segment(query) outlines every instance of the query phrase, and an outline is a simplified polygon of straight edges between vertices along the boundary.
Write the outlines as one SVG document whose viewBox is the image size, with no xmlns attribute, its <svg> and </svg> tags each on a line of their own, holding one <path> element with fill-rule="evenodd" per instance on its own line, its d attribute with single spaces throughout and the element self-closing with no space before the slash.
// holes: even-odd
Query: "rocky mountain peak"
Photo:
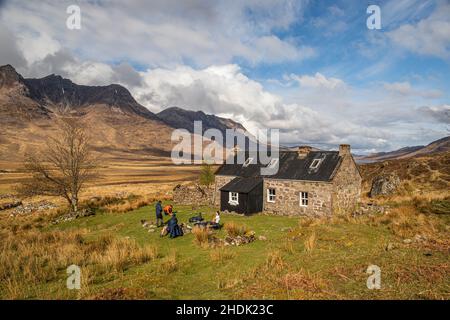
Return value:
<svg viewBox="0 0 450 320">
<path fill-rule="evenodd" d="M 13 86 L 15 83 L 20 82 L 23 80 L 22 76 L 16 72 L 15 68 L 8 64 L 9 65 L 0 66 L 0 88 Z"/>
</svg>

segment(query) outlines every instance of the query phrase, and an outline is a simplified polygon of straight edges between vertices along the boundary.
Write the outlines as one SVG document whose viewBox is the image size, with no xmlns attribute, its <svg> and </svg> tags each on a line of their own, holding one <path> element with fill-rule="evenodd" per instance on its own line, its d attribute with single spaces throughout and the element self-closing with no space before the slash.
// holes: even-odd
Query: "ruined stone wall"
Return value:
<svg viewBox="0 0 450 320">
<path fill-rule="evenodd" d="M 362 178 L 359 173 L 356 165 L 351 155 L 345 155 L 340 166 L 333 179 L 334 190 L 333 195 L 333 208 L 335 213 L 347 213 L 355 209 L 356 206 L 360 199 Z"/>
<path fill-rule="evenodd" d="M 191 184 L 187 185 L 177 185 L 173 190 L 173 200 L 175 204 L 190 205 L 211 205 L 213 200 L 214 190 L 213 186 L 209 188 L 196 184 Z"/>
<path fill-rule="evenodd" d="M 216 175 L 215 178 L 215 185 L 214 189 L 213 202 L 215 206 L 219 206 L 220 204 L 220 188 L 222 187 L 235 178 L 235 176 L 224 176 Z"/>
<path fill-rule="evenodd" d="M 332 183 L 320 182 L 283 180 L 265 179 L 264 182 L 264 211 L 277 214 L 288 215 L 326 216 L 332 214 Z M 267 201 L 267 188 L 274 188 L 276 191 L 276 198 L 274 203 Z M 300 192 L 308 192 L 308 206 L 306 207 L 300 206 Z"/>
</svg>

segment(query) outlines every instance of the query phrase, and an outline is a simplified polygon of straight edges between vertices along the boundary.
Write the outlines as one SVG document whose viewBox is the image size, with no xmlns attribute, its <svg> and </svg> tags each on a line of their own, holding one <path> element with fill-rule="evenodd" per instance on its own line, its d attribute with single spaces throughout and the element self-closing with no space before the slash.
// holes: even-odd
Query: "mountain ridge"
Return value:
<svg viewBox="0 0 450 320">
<path fill-rule="evenodd" d="M 391 151 L 385 152 L 381 152 L 370 154 L 366 156 L 359 156 L 356 158 L 358 161 L 375 162 L 387 160 L 400 159 L 422 156 L 438 153 L 450 151 L 450 136 L 447 136 L 434 141 L 433 141 L 426 145 L 414 146 L 403 147 L 399 149 Z"/>
<path fill-rule="evenodd" d="M 117 84 L 112 84 L 105 86 L 91 86 L 79 85 L 58 75 L 52 74 L 42 78 L 24 78 L 10 65 L 0 66 L 0 124 L 3 130 L 0 134 L 0 159 L 19 158 L 25 154 L 39 148 L 49 135 L 53 135 L 55 131 L 55 120 L 61 117 L 70 116 L 83 120 L 94 139 L 93 145 L 99 150 L 120 150 L 131 155 L 135 152 L 148 152 L 157 155 L 169 156 L 172 146 L 171 135 L 174 129 L 178 129 L 170 118 L 170 113 L 176 111 L 178 118 L 181 114 L 186 118 L 181 121 L 186 127 L 186 121 L 203 120 L 210 127 L 218 126 L 219 130 L 237 127 L 245 129 L 242 125 L 232 120 L 218 117 L 200 112 L 193 112 L 179 108 L 165 113 L 166 118 L 160 117 L 137 102 L 127 88 Z"/>
<path fill-rule="evenodd" d="M 168 124 L 175 128 L 180 128 L 188 130 L 189 132 L 194 133 L 194 121 L 202 121 L 202 133 L 209 129 L 214 128 L 220 130 L 225 137 L 225 129 L 239 129 L 245 132 L 247 131 L 243 125 L 231 119 L 219 117 L 211 114 L 207 114 L 202 111 L 193 111 L 174 106 L 167 108 L 156 114 L 157 116 Z"/>
</svg>

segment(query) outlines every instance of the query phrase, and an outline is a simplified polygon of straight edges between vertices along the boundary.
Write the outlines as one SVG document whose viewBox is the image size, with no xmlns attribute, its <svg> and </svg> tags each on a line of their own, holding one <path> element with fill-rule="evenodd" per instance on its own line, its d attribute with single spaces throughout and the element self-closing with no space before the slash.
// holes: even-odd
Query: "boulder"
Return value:
<svg viewBox="0 0 450 320">
<path fill-rule="evenodd" d="M 400 180 L 398 176 L 393 174 L 389 174 L 391 175 L 385 175 L 379 176 L 374 179 L 372 183 L 372 186 L 370 192 L 370 197 L 373 197 L 381 195 L 390 195 L 394 193 L 397 189 L 400 184 Z"/>
<path fill-rule="evenodd" d="M 0 211 L 15 208 L 21 206 L 22 206 L 22 201 L 14 201 L 12 202 L 0 203 Z"/>
</svg>

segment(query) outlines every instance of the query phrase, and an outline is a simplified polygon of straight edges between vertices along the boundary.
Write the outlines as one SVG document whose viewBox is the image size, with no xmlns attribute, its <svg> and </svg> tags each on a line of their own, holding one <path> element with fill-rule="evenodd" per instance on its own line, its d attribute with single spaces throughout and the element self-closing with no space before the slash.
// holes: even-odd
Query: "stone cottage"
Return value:
<svg viewBox="0 0 450 320">
<path fill-rule="evenodd" d="M 214 203 L 222 209 L 247 214 L 258 212 L 269 212 L 278 214 L 289 215 L 329 216 L 334 213 L 350 211 L 354 209 L 360 197 L 362 179 L 355 162 L 351 154 L 349 145 L 340 145 L 339 151 L 314 151 L 308 146 L 299 147 L 297 151 L 280 151 L 278 159 L 273 159 L 269 165 L 273 165 L 274 161 L 278 161 L 278 171 L 272 175 L 261 175 L 262 165 L 246 153 L 244 164 L 224 164 L 217 170 L 215 178 Z"/>
</svg>

